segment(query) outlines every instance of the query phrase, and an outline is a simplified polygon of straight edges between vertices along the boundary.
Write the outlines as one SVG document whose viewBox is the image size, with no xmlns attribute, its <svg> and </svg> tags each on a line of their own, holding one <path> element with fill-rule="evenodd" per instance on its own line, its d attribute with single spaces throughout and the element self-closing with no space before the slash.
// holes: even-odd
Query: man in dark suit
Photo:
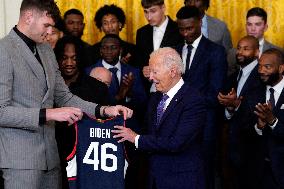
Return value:
<svg viewBox="0 0 284 189">
<path fill-rule="evenodd" d="M 223 46 L 216 44 L 202 35 L 201 30 L 202 21 L 201 20 L 201 14 L 198 8 L 194 6 L 187 6 L 181 8 L 176 15 L 179 31 L 186 41 L 178 45 L 177 50 L 182 56 L 185 69 L 185 73 L 183 76 L 185 82 L 200 90 L 205 95 L 207 110 L 206 123 L 203 135 L 203 149 L 206 156 L 206 163 L 208 183 L 212 183 L 211 186 L 213 186 L 214 174 L 214 163 L 216 148 L 217 129 L 218 129 L 217 125 L 218 111 L 219 105 L 217 97 L 219 91 L 223 89 L 225 81 L 227 70 L 226 54 L 225 49 Z"/>
<path fill-rule="evenodd" d="M 226 174 L 228 180 L 227 184 L 234 186 L 238 181 L 238 172 L 236 168 L 236 161 L 238 161 L 238 153 L 236 150 L 236 141 L 238 141 L 238 133 L 235 127 L 233 127 L 234 121 L 239 121 L 232 118 L 239 107 L 242 99 L 246 98 L 249 93 L 259 87 L 263 85 L 258 74 L 258 62 L 259 46 L 258 41 L 255 37 L 251 36 L 245 36 L 238 42 L 236 58 L 238 65 L 240 65 L 240 70 L 238 70 L 234 73 L 228 78 L 226 83 L 225 92 L 220 92 L 218 96 L 219 101 L 225 108 L 225 112 L 226 122 L 222 130 L 224 135 L 227 140 L 222 140 L 222 147 L 225 161 L 224 159 L 223 165 L 222 170 L 226 171 L 231 173 L 230 175 Z M 228 164 L 228 155 L 230 160 Z M 226 177 L 223 178 L 226 179 Z"/>
<path fill-rule="evenodd" d="M 265 10 L 261 8 L 257 7 L 255 7 L 248 10 L 246 17 L 246 29 L 247 35 L 253 36 L 257 38 L 259 41 L 259 56 L 265 51 L 271 48 L 276 48 L 281 50 L 281 48 L 276 46 L 265 40 L 264 35 L 268 28 L 267 19 L 267 14 Z M 238 69 L 238 65 L 237 67 L 235 56 L 236 54 L 236 50 L 237 49 L 233 48 L 228 52 L 228 56 L 227 58 L 229 67 L 228 71 L 228 75 L 232 74 L 234 71 Z"/>
<path fill-rule="evenodd" d="M 144 15 L 148 22 L 148 24 L 144 26 L 137 30 L 136 39 L 136 43 L 138 52 L 136 61 L 139 68 L 143 69 L 143 74 L 145 78 L 144 83 L 148 94 L 151 86 L 151 82 L 149 82 L 149 68 L 148 63 L 151 52 L 159 48 L 164 47 L 174 47 L 179 43 L 183 41 L 183 40 L 178 31 L 177 24 L 170 17 L 165 15 L 166 8 L 163 0 L 141 0 L 141 3 L 144 10 Z M 155 89 L 151 90 L 155 92 Z"/>
<path fill-rule="evenodd" d="M 124 28 L 126 20 L 125 14 L 123 10 L 119 7 L 113 4 L 111 5 L 104 5 L 103 7 L 99 8 L 95 15 L 95 19 L 94 20 L 97 27 L 97 28 L 105 34 L 115 34 L 119 36 L 120 31 Z M 133 44 L 126 41 L 121 40 L 121 44 L 122 50 L 120 57 L 121 55 L 121 62 L 132 65 L 133 66 L 137 66 L 136 59 L 135 57 L 137 52 L 136 50 L 136 46 Z M 99 59 L 101 59 L 100 49 L 101 45 L 101 42 L 98 42 L 87 49 L 88 56 L 87 59 L 89 65 L 96 63 Z"/>
<path fill-rule="evenodd" d="M 81 119 L 84 111 L 92 115 L 103 116 L 114 116 L 118 115 L 120 111 L 124 111 L 124 115 L 128 117 L 132 114 L 131 110 L 122 106 L 108 107 L 85 101 L 74 95 L 69 91 L 62 78 L 52 49 L 50 45 L 44 43 L 47 35 L 51 33 L 52 27 L 57 19 L 60 15 L 60 11 L 53 0 L 23 0 L 20 9 L 20 15 L 18 23 L 7 36 L 0 40 L 0 97 L 0 163 L 5 189 L 27 189 L 50 188 L 57 189 L 61 188 L 59 158 L 54 133 L 54 121 L 67 121 L 70 125 Z M 54 108 L 55 105 L 60 108 Z"/>
<path fill-rule="evenodd" d="M 148 189 L 180 189 L 189 188 L 200 189 L 205 188 L 203 160 L 201 145 L 202 145 L 202 132 L 205 121 L 205 102 L 203 96 L 196 90 L 184 82 L 181 76 L 184 71 L 182 61 L 178 53 L 172 48 L 166 47 L 154 51 L 150 56 L 149 64 L 150 68 L 150 77 L 153 81 L 157 90 L 150 99 L 146 116 L 147 133 L 139 135 L 127 128 L 120 126 L 114 127 L 118 130 L 112 130 L 115 134 L 114 138 L 120 138 L 118 142 L 129 141 L 135 144 L 136 148 L 149 153 L 150 172 L 149 177 L 149 182 Z"/>
<path fill-rule="evenodd" d="M 184 2 L 185 6 L 196 6 L 200 11 L 202 15 L 202 26 L 201 31 L 202 29 L 202 34 L 210 40 L 216 43 L 225 47 L 226 51 L 227 51 L 232 48 L 232 45 L 231 36 L 226 24 L 226 23 L 216 18 L 210 16 L 204 13 L 208 10 L 208 9 L 210 5 L 210 0 L 185 0 Z"/>
<path fill-rule="evenodd" d="M 86 68 L 86 73 L 89 75 L 92 69 L 96 67 L 104 67 L 108 69 L 112 72 L 112 81 L 109 88 L 110 99 L 112 104 L 123 104 L 129 107 L 133 107 L 134 109 L 138 111 L 142 114 L 145 106 L 146 99 L 146 95 L 138 69 L 126 64 L 120 62 L 120 55 L 122 50 L 121 45 L 121 41 L 118 35 L 112 34 L 105 35 L 101 41 L 101 45 L 100 52 L 102 56 L 102 59 L 98 60 L 96 64 Z"/>
<path fill-rule="evenodd" d="M 256 88 L 244 99 L 234 117 L 236 125 L 231 125 L 238 128 L 238 146 L 233 150 L 238 150 L 239 156 L 237 165 L 239 170 L 239 182 L 237 188 L 258 188 L 262 189 L 267 188 L 277 189 L 284 188 L 284 152 L 283 148 L 284 144 L 283 140 L 284 134 L 283 124 L 284 110 L 284 81 L 283 77 L 284 65 L 284 58 L 282 52 L 276 49 L 269 49 L 263 53 L 259 60 L 259 64 L 258 71 L 263 82 L 266 86 Z"/>
<path fill-rule="evenodd" d="M 218 95 L 218 99 L 221 104 L 226 107 L 226 115 L 227 119 L 230 119 L 235 110 L 239 107 L 242 98 L 244 98 L 248 92 L 260 86 L 262 82 L 261 81 L 257 71 L 258 67 L 258 61 L 257 61 L 259 54 L 259 46 L 258 41 L 255 37 L 251 36 L 245 36 L 238 42 L 236 58 L 237 63 L 240 65 L 240 69 L 230 76 L 227 80 L 225 89 L 227 93 L 223 95 L 221 91 Z"/>
</svg>

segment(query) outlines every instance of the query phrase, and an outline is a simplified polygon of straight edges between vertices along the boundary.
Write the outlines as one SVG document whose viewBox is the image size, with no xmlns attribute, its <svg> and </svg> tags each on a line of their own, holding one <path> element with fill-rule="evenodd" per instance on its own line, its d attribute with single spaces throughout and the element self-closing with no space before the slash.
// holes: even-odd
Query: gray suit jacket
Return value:
<svg viewBox="0 0 284 189">
<path fill-rule="evenodd" d="M 218 19 L 210 16 L 209 15 L 205 15 L 207 16 L 207 24 L 208 36 L 209 40 L 213 41 L 214 42 L 225 47 L 226 51 L 227 51 L 232 48 L 232 42 L 230 33 L 227 27 L 226 23 L 225 23 Z"/>
<path fill-rule="evenodd" d="M 43 65 L 42 67 L 23 40 L 12 30 L 7 36 L 0 40 L 0 133 L 0 168 L 26 169 L 47 170 L 51 169 L 59 165 L 59 160 L 57 146 L 54 134 L 54 122 L 48 122 L 43 125 L 39 125 L 39 112 L 41 108 L 49 108 L 67 106 L 78 107 L 90 114 L 94 114 L 95 110 L 96 104 L 91 103 L 84 101 L 70 93 L 60 73 L 53 51 L 48 44 L 38 44 L 37 49 Z"/>
<path fill-rule="evenodd" d="M 236 71 L 239 67 L 236 62 L 236 48 L 233 48 L 229 50 L 227 55 L 228 67 L 228 75 L 230 75 Z M 281 50 L 283 53 L 283 49 L 279 48 L 281 47 L 276 46 L 265 40 L 264 41 L 263 48 L 263 52 L 271 48 L 275 48 Z"/>
</svg>

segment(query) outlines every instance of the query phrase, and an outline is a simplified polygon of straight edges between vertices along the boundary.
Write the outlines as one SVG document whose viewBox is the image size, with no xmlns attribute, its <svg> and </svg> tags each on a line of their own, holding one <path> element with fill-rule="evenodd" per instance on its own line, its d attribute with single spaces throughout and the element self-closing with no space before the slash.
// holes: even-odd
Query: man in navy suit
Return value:
<svg viewBox="0 0 284 189">
<path fill-rule="evenodd" d="M 122 51 L 121 45 L 121 41 L 118 35 L 112 34 L 108 34 L 103 37 L 101 44 L 100 51 L 102 58 L 97 63 L 91 66 L 86 68 L 86 73 L 89 75 L 92 69 L 96 67 L 104 67 L 112 72 L 112 81 L 109 87 L 110 101 L 114 104 L 123 104 L 129 107 L 132 107 L 138 110 L 143 107 L 146 101 L 146 95 L 138 69 L 126 64 L 120 62 L 120 55 Z"/>
<path fill-rule="evenodd" d="M 136 45 L 139 53 L 137 53 L 137 64 L 139 68 L 143 69 L 143 74 L 145 78 L 144 83 L 148 91 L 146 92 L 150 92 L 149 90 L 152 82 L 149 82 L 149 68 L 148 64 L 149 60 L 149 55 L 155 50 L 162 47 L 174 47 L 179 43 L 183 41 L 182 36 L 179 35 L 177 24 L 169 16 L 165 15 L 166 7 L 163 0 L 141 0 L 141 4 L 144 10 L 144 15 L 148 22 L 148 24 L 142 27 L 137 30 L 136 39 Z"/>
<path fill-rule="evenodd" d="M 202 132 L 205 121 L 205 102 L 203 96 L 196 90 L 184 82 L 181 76 L 184 71 L 182 61 L 178 53 L 172 48 L 166 47 L 154 51 L 150 56 L 149 64 L 150 66 L 150 77 L 153 81 L 157 90 L 150 99 L 146 118 L 148 129 L 146 134 L 139 135 L 127 128 L 120 126 L 114 126 L 118 130 L 113 130 L 114 137 L 119 138 L 119 142 L 128 141 L 134 143 L 137 149 L 148 152 L 150 156 L 149 161 L 150 165 L 149 182 L 148 188 L 165 189 L 201 189 L 205 188 L 205 180 L 201 144 L 202 146 Z"/>
<path fill-rule="evenodd" d="M 284 84 L 283 74 L 284 68 L 284 58 L 282 52 L 276 49 L 269 49 L 263 53 L 259 60 L 258 71 L 262 81 L 266 86 L 256 88 L 243 100 L 238 110 L 232 118 L 239 121 L 235 121 L 236 125 L 232 125 L 238 127 L 239 138 L 238 139 L 239 143 L 238 147 L 239 157 L 238 165 L 239 173 L 239 182 L 237 188 L 258 188 L 262 189 L 266 188 L 277 189 L 284 188 L 284 139 L 284 90 L 283 92 Z"/>
<path fill-rule="evenodd" d="M 198 8 L 191 6 L 183 7 L 176 13 L 177 21 L 180 34 L 184 37 L 186 43 L 182 43 L 177 46 L 177 51 L 181 54 L 185 69 L 185 73 L 183 77 L 185 82 L 201 91 L 205 96 L 207 107 L 206 123 L 203 136 L 203 149 L 206 156 L 206 161 L 208 184 L 214 186 L 213 179 L 214 181 L 214 163 L 216 147 L 218 111 L 219 105 L 217 97 L 219 91 L 221 91 L 224 86 L 227 70 L 226 53 L 224 47 L 213 42 L 212 42 L 202 35 L 201 30 L 202 21 L 201 20 L 201 14 Z"/>
</svg>

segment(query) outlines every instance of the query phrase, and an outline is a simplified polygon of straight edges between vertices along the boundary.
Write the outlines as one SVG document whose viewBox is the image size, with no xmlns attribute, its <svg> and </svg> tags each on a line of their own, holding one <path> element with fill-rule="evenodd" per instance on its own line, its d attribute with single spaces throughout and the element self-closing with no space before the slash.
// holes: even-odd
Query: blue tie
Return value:
<svg viewBox="0 0 284 189">
<path fill-rule="evenodd" d="M 109 71 L 112 72 L 112 85 L 113 83 L 112 87 L 114 96 L 116 95 L 119 89 L 119 83 L 117 75 L 118 68 L 114 67 L 110 68 L 109 67 Z"/>
<path fill-rule="evenodd" d="M 185 75 L 187 76 L 189 74 L 189 70 L 190 60 L 191 54 L 193 47 L 191 44 L 188 44 L 187 47 L 188 50 L 186 60 Z"/>
<path fill-rule="evenodd" d="M 156 125 L 159 125 L 160 121 L 162 117 L 163 116 L 165 103 L 166 101 L 169 97 L 167 94 L 163 94 L 163 96 L 161 100 L 158 105 L 157 110 L 157 120 Z"/>
</svg>

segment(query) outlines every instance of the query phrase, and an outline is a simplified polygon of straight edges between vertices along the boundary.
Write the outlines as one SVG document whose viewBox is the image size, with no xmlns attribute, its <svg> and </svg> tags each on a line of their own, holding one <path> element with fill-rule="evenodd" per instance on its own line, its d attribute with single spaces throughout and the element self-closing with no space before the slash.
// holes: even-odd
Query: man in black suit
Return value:
<svg viewBox="0 0 284 189">
<path fill-rule="evenodd" d="M 232 173 L 227 178 L 229 182 L 226 182 L 231 185 L 235 185 L 238 181 L 238 176 L 236 168 L 236 162 L 238 158 L 238 154 L 236 144 L 237 139 L 238 141 L 238 133 L 236 129 L 233 125 L 235 121 L 239 121 L 232 118 L 235 112 L 238 108 L 240 104 L 242 99 L 247 97 L 248 94 L 253 90 L 263 85 L 258 74 L 258 62 L 259 46 L 258 41 L 255 37 L 251 36 L 244 36 L 238 43 L 236 57 L 236 61 L 241 68 L 231 75 L 227 80 L 226 88 L 224 93 L 220 92 L 218 96 L 219 101 L 225 108 L 225 116 L 227 119 L 225 125 L 222 130 L 224 135 L 227 140 L 222 140 L 222 143 L 221 143 L 225 159 L 222 165 L 227 165 L 222 167 L 222 170 Z M 229 165 L 227 162 L 228 154 L 230 158 Z"/>
<path fill-rule="evenodd" d="M 201 14 L 198 8 L 194 6 L 190 6 L 186 7 L 182 7 L 177 14 L 177 21 L 180 34 L 184 37 L 185 41 L 177 46 L 177 50 L 182 57 L 185 68 L 185 73 L 183 77 L 186 82 L 198 89 L 205 95 L 207 106 L 207 115 L 206 123 L 203 135 L 203 150 L 206 155 L 206 164 L 208 184 L 213 187 L 214 174 L 214 163 L 216 147 L 218 111 L 219 105 L 217 97 L 219 91 L 223 89 L 225 81 L 227 70 L 226 54 L 225 49 L 223 46 L 216 44 L 204 37 L 201 32 Z"/>
<path fill-rule="evenodd" d="M 148 24 L 144 26 L 137 30 L 136 39 L 136 43 L 138 51 L 137 57 L 136 61 L 139 68 L 143 69 L 143 74 L 145 78 L 145 83 L 147 90 L 150 89 L 151 84 L 152 83 L 148 82 L 150 70 L 148 65 L 149 57 L 152 51 L 156 50 L 162 47 L 174 47 L 179 43 L 183 41 L 181 36 L 179 34 L 177 24 L 170 17 L 165 15 L 166 8 L 163 0 L 141 0 L 141 3 L 144 10 L 144 15 L 148 22 Z"/>
<path fill-rule="evenodd" d="M 237 108 L 241 104 L 241 99 L 245 97 L 247 93 L 255 88 L 259 87 L 262 83 L 259 77 L 257 70 L 258 61 L 257 61 L 259 53 L 259 46 L 258 41 L 255 37 L 251 36 L 244 36 L 238 43 L 236 57 L 236 62 L 240 65 L 240 69 L 233 74 L 228 78 L 226 86 L 227 94 L 222 94 L 221 91 L 218 95 L 218 99 L 221 104 L 226 107 L 226 115 L 227 119 L 230 119 L 232 115 Z"/>
<path fill-rule="evenodd" d="M 234 150 L 237 150 L 238 154 L 238 160 L 236 165 L 239 171 L 238 184 L 236 188 L 258 188 L 263 189 L 267 188 L 276 189 L 284 188 L 284 152 L 283 148 L 284 144 L 284 119 L 283 121 L 284 113 L 284 81 L 283 77 L 284 65 L 284 58 L 282 52 L 276 49 L 269 49 L 263 53 L 259 60 L 258 72 L 262 81 L 266 86 L 255 88 L 242 102 L 238 110 L 234 115 L 235 123 L 234 127 L 237 128 L 238 134 L 238 144 Z"/>
</svg>

